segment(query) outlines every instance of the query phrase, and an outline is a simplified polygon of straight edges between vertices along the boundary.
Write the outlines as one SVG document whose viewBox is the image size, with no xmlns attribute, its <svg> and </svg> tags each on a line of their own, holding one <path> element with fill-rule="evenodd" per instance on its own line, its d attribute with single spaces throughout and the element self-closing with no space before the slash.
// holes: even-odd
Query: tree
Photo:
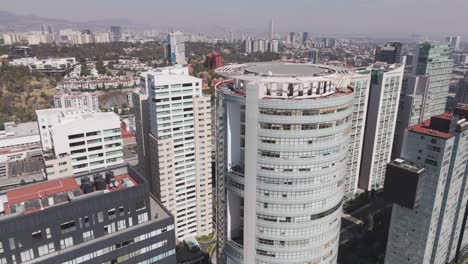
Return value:
<svg viewBox="0 0 468 264">
<path fill-rule="evenodd" d="M 81 69 L 80 76 L 86 76 L 90 75 L 90 72 L 88 68 L 86 63 L 84 62 L 82 63 L 81 64 Z"/>
</svg>

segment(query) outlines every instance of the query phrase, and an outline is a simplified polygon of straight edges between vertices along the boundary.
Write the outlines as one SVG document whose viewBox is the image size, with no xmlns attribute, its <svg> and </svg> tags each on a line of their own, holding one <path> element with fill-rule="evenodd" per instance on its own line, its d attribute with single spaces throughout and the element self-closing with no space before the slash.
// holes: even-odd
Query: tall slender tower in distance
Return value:
<svg viewBox="0 0 468 264">
<path fill-rule="evenodd" d="M 274 23 L 273 19 L 270 19 L 269 24 L 269 34 L 268 36 L 270 40 L 274 39 Z"/>
</svg>

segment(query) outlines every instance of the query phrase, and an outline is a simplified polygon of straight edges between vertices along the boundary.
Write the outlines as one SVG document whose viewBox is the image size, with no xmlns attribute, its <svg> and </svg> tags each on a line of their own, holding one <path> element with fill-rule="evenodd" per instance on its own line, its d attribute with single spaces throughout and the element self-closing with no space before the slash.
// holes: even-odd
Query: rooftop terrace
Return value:
<svg viewBox="0 0 468 264">
<path fill-rule="evenodd" d="M 28 214 L 43 210 L 53 206 L 68 203 L 91 194 L 98 195 L 102 195 L 109 192 L 113 192 L 138 185 L 137 181 L 127 173 L 114 176 L 106 173 L 105 177 L 102 173 L 94 174 L 94 175 L 89 174 L 79 177 L 68 177 L 27 186 L 22 187 L 8 191 L 3 196 L 1 200 L 3 204 L 0 205 L 0 216 L 18 213 L 19 214 Z M 89 179 L 92 175 L 93 179 Z"/>
</svg>

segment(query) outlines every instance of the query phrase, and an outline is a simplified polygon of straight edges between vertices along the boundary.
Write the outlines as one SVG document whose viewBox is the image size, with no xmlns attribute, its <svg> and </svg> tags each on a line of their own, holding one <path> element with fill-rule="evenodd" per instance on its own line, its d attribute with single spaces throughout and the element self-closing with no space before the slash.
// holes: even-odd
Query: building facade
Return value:
<svg viewBox="0 0 468 264">
<path fill-rule="evenodd" d="M 404 70 L 404 65 L 396 64 L 391 65 L 384 63 L 376 63 L 369 69 L 371 72 L 371 86 L 369 95 L 362 154 L 360 167 L 359 188 L 364 190 L 381 189 L 384 184 L 387 163 L 391 160 L 392 149 L 399 102 Z"/>
<path fill-rule="evenodd" d="M 348 78 L 349 86 L 354 89 L 354 93 L 353 110 L 351 131 L 350 142 L 345 183 L 345 200 L 353 199 L 357 193 L 361 164 L 365 129 L 368 107 L 368 101 L 371 82 L 371 72 L 367 69 L 362 69 L 355 72 Z"/>
<path fill-rule="evenodd" d="M 468 245 L 468 239 L 466 222 L 468 189 L 467 182 L 467 159 L 466 150 L 468 146 L 468 124 L 466 120 L 468 113 L 468 108 L 455 108 L 454 114 L 450 113 L 435 116 L 424 122 L 409 128 L 406 141 L 402 155 L 402 160 L 417 168 L 418 175 L 387 172 L 388 182 L 403 176 L 408 180 L 402 185 L 386 185 L 385 192 L 392 193 L 393 208 L 385 260 L 385 264 L 402 263 L 421 263 L 444 264 L 459 260 Z M 414 184 L 414 177 L 419 178 L 418 184 Z"/>
<path fill-rule="evenodd" d="M 396 158 L 400 156 L 401 148 L 404 144 L 405 132 L 408 127 L 418 124 L 428 119 L 432 116 L 444 113 L 447 103 L 447 99 L 449 92 L 450 81 L 453 62 L 450 58 L 450 49 L 447 43 L 432 43 L 426 42 L 418 45 L 416 54 L 413 59 L 412 72 L 407 74 L 404 81 L 405 83 L 402 89 L 397 124 L 395 133 L 394 146 L 392 152 L 392 156 Z"/>
<path fill-rule="evenodd" d="M 158 263 L 175 263 L 175 240 L 173 216 L 149 193 L 149 188 L 143 177 L 126 164 L 106 169 L 26 186 L 0 192 L 0 196 L 4 202 L 0 206 L 0 263 L 64 263 L 68 264 L 83 263 L 137 263 L 141 264 Z"/>
<path fill-rule="evenodd" d="M 173 64 L 178 64 L 183 65 L 187 63 L 186 61 L 185 52 L 185 37 L 182 32 L 171 32 L 167 37 L 167 42 L 165 46 L 165 48 L 166 60 L 170 61 Z"/>
<path fill-rule="evenodd" d="M 66 93 L 62 93 L 54 96 L 54 108 L 68 108 L 81 109 L 86 108 L 95 111 L 99 111 L 99 103 L 97 94 L 89 93 L 78 93 L 72 94 Z"/>
<path fill-rule="evenodd" d="M 42 148 L 46 165 L 46 171 L 49 178 L 57 178 L 79 173 L 112 166 L 123 162 L 122 139 L 120 127 L 120 119 L 118 115 L 112 112 L 94 112 L 90 110 L 64 109 L 45 109 L 36 111 Z"/>
<path fill-rule="evenodd" d="M 216 85 L 217 175 L 217 188 L 218 262 L 223 263 L 336 263 L 341 219 L 341 210 L 344 194 L 344 185 L 352 121 L 354 94 L 347 78 L 349 72 L 336 68 L 306 64 L 292 64 L 271 62 L 236 65 L 219 68 L 217 73 L 229 79 Z"/>
<path fill-rule="evenodd" d="M 401 64 L 402 62 L 402 55 L 403 47 L 402 43 L 398 42 L 390 42 L 385 45 L 381 46 L 377 46 L 376 50 L 375 51 L 375 62 L 385 62 L 389 64 L 394 64 L 396 63 Z"/>
<path fill-rule="evenodd" d="M 203 96 L 201 90 L 201 80 L 188 75 L 187 68 L 169 67 L 171 68 L 163 68 L 156 72 L 147 72 L 142 77 L 142 89 L 136 96 L 142 100 L 135 100 L 138 109 L 136 118 L 137 127 L 143 128 L 144 133 L 137 132 L 137 139 L 138 145 L 144 145 L 144 156 L 140 156 L 140 162 L 144 162 L 141 169 L 150 170 L 151 174 L 151 190 L 174 215 L 176 223 L 176 233 L 179 240 L 189 237 L 208 235 L 212 230 L 212 193 L 211 170 L 211 112 L 210 97 Z M 147 91 L 148 96 L 143 95 L 143 90 Z M 146 107 L 149 112 L 143 113 Z"/>
</svg>

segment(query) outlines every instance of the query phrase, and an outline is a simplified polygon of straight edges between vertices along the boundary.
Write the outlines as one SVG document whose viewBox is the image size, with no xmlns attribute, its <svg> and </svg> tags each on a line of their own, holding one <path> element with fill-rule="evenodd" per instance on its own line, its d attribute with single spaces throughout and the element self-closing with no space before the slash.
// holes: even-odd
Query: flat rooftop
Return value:
<svg viewBox="0 0 468 264">
<path fill-rule="evenodd" d="M 22 160 L 6 162 L 8 163 L 6 164 L 7 170 L 6 177 L 0 177 L 0 189 L 11 188 L 19 185 L 23 182 L 24 183 L 38 182 L 43 181 L 45 177 L 44 170 L 44 163 L 42 157 L 35 157 Z"/>
<path fill-rule="evenodd" d="M 256 63 L 234 64 L 216 69 L 216 73 L 225 77 L 240 79 L 244 79 L 240 76 L 249 76 L 272 77 L 286 78 L 307 77 L 315 77 L 326 76 L 334 74 L 344 70 L 332 66 L 309 64 L 304 64 L 281 62 L 260 62 Z"/>
<path fill-rule="evenodd" d="M 409 131 L 414 132 L 425 135 L 439 138 L 444 139 L 449 139 L 455 136 L 454 135 L 454 134 L 437 129 L 432 125 L 431 127 L 431 121 L 435 118 L 450 121 L 455 118 L 457 118 L 451 113 L 442 113 L 444 114 L 434 116 L 430 119 L 416 125 L 412 126 L 408 129 Z"/>
<path fill-rule="evenodd" d="M 415 172 L 420 174 L 421 173 L 426 169 L 419 167 L 418 167 L 412 164 L 408 161 L 401 158 L 397 158 L 390 162 L 392 164 L 399 167 L 409 171 Z"/>
<path fill-rule="evenodd" d="M 36 184 L 22 187 L 12 190 L 6 192 L 6 198 L 0 209 L 3 209 L 5 215 L 16 213 L 28 214 L 47 209 L 49 207 L 70 202 L 75 198 L 99 192 L 104 193 L 118 191 L 124 188 L 129 188 L 139 184 L 127 173 L 115 176 L 116 185 L 105 183 L 105 189 L 98 191 L 93 184 L 92 191 L 86 194 L 80 186 L 82 178 L 89 178 L 93 177 L 93 174 L 89 174 L 79 177 L 68 177 Z"/>
</svg>

